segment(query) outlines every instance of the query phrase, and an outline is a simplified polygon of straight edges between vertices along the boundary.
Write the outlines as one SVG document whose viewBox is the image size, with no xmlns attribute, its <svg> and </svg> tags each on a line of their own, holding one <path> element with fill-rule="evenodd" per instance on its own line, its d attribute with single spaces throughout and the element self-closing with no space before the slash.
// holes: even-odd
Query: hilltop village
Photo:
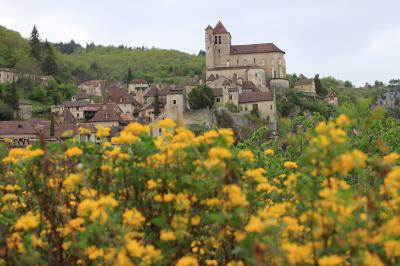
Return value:
<svg viewBox="0 0 400 266">
<path fill-rule="evenodd" d="M 284 95 L 289 87 L 286 70 L 285 52 L 273 43 L 235 45 L 231 44 L 232 36 L 222 23 L 218 22 L 214 27 L 208 26 L 205 30 L 205 68 L 204 73 L 201 77 L 178 84 L 152 83 L 140 78 L 133 79 L 127 84 L 117 81 L 95 80 L 88 80 L 77 85 L 79 92 L 69 100 L 57 105 L 51 106 L 51 119 L 38 118 L 32 117 L 32 104 L 27 100 L 21 98 L 18 102 L 18 121 L 0 121 L 0 140 L 7 142 L 11 147 L 25 146 L 39 139 L 50 141 L 56 141 L 75 136 L 84 141 L 100 141 L 96 137 L 96 130 L 101 127 L 111 127 L 111 137 L 119 133 L 128 123 L 136 121 L 142 123 L 153 125 L 152 134 L 156 137 L 160 130 L 156 127 L 158 121 L 168 118 L 174 119 L 179 124 L 185 126 L 197 125 L 208 129 L 215 125 L 215 117 L 214 112 L 223 110 L 236 119 L 243 117 L 251 113 L 256 115 L 275 133 L 277 129 L 277 116 L 276 95 Z M 190 103 L 191 91 L 197 88 L 209 88 L 212 92 L 212 98 L 213 104 L 205 108 L 194 108 Z M 303 76 L 294 83 L 294 88 L 298 91 L 311 96 L 316 95 L 314 80 Z M 22 75 L 8 69 L 0 69 L 0 83 L 12 83 Z M 337 105 L 336 95 L 330 94 L 327 99 L 329 104 Z M 32 76 L 31 78 L 45 82 L 52 78 L 47 76 Z M 83 136 L 79 135 L 79 128 L 86 128 L 91 134 Z"/>
</svg>

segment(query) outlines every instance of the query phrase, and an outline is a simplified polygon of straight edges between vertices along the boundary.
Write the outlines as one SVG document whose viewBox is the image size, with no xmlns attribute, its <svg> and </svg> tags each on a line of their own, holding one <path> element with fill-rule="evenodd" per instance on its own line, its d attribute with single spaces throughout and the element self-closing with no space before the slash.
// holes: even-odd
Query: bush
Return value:
<svg viewBox="0 0 400 266">
<path fill-rule="evenodd" d="M 162 135 L 155 139 L 149 136 L 149 127 L 134 123 L 126 127 L 120 136 L 107 140 L 109 129 L 100 128 L 97 133 L 103 143 L 80 142 L 71 139 L 63 143 L 36 144 L 25 149 L 13 149 L 2 161 L 3 173 L 0 177 L 0 245 L 3 249 L 0 255 L 0 264 L 21 265 L 220 265 L 380 265 L 397 264 L 399 259 L 399 218 L 400 168 L 396 166 L 400 155 L 388 152 L 367 154 L 352 146 L 355 131 L 364 125 L 354 124 L 344 115 L 328 122 L 321 122 L 313 129 L 304 132 L 305 145 L 295 161 L 285 156 L 281 150 L 265 146 L 265 151 L 249 144 L 253 151 L 232 146 L 234 133 L 228 129 L 212 130 L 197 137 L 184 128 L 175 128 L 175 123 L 168 119 L 161 121 Z"/>
<path fill-rule="evenodd" d="M 201 109 L 210 108 L 213 106 L 214 102 L 214 96 L 212 91 L 209 87 L 205 86 L 199 86 L 195 88 L 191 90 L 191 91 L 188 95 L 188 99 L 191 110 L 192 109 L 196 110 Z"/>
</svg>

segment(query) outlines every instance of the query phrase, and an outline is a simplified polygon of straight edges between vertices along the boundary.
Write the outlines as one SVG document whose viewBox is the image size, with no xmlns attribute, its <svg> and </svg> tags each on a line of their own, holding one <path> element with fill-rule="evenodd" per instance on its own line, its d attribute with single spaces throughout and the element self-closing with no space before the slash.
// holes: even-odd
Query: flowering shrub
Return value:
<svg viewBox="0 0 400 266">
<path fill-rule="evenodd" d="M 4 174 L 0 178 L 0 264 L 34 265 L 38 264 L 61 265 L 177 265 L 181 266 L 210 265 L 392 265 L 400 263 L 400 168 L 395 166 L 399 157 L 398 153 L 378 154 L 367 154 L 351 147 L 347 131 L 352 122 L 343 114 L 334 121 L 319 123 L 316 128 L 305 133 L 307 142 L 301 156 L 295 161 L 287 159 L 275 149 L 257 150 L 240 149 L 234 146 L 233 132 L 229 129 L 212 130 L 198 136 L 167 119 L 161 122 L 162 135 L 154 139 L 149 136 L 150 128 L 136 123 L 130 124 L 110 142 L 105 140 L 110 130 L 104 129 L 98 134 L 104 141 L 98 144 L 71 139 L 63 143 L 36 144 L 25 149 L 13 149 L 2 161 Z"/>
</svg>

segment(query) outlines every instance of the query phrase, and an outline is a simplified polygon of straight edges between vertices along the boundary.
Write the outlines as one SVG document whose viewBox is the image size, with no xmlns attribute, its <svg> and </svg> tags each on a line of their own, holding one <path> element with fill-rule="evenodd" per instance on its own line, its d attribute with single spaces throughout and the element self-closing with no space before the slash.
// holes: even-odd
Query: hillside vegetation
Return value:
<svg viewBox="0 0 400 266">
<path fill-rule="evenodd" d="M 69 43 L 50 44 L 57 64 L 57 70 L 55 74 L 56 79 L 60 82 L 67 83 L 73 83 L 90 79 L 127 80 L 128 70 L 130 66 L 133 77 L 144 78 L 150 81 L 177 82 L 197 76 L 201 74 L 204 66 L 204 56 L 191 55 L 180 51 L 154 48 L 138 47 L 134 48 L 122 46 L 117 47 L 87 44 L 85 48 L 72 41 Z M 43 62 L 34 57 L 32 51 L 30 44 L 32 37 L 28 40 L 23 38 L 19 33 L 0 26 L 0 67 L 14 68 L 18 71 L 39 74 L 45 74 L 41 65 Z M 45 43 L 45 36 L 38 35 L 43 47 Z M 44 62 L 45 56 L 42 56 Z"/>
</svg>

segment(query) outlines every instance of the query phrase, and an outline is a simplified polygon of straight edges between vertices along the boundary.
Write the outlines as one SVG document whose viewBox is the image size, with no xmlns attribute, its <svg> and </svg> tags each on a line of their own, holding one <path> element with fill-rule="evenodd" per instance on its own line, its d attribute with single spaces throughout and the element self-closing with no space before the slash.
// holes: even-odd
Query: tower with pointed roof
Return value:
<svg viewBox="0 0 400 266">
<path fill-rule="evenodd" d="M 265 92 L 273 88 L 279 91 L 284 91 L 289 87 L 289 83 L 286 77 L 286 65 L 284 56 L 285 52 L 280 49 L 273 43 L 248 44 L 244 45 L 232 45 L 231 40 L 232 38 L 230 33 L 220 20 L 214 27 L 208 26 L 205 30 L 206 73 L 206 81 L 223 76 L 230 79 L 245 81 L 252 81 L 259 88 Z"/>
</svg>

